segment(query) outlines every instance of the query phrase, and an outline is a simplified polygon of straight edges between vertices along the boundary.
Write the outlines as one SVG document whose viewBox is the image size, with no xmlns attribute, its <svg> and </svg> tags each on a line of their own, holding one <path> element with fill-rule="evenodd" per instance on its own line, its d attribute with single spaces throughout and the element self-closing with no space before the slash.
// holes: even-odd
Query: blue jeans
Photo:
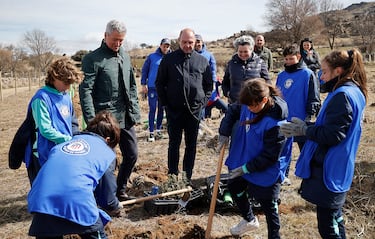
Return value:
<svg viewBox="0 0 375 239">
<path fill-rule="evenodd" d="M 149 88 L 148 91 L 148 96 L 149 112 L 148 116 L 149 132 L 154 132 L 155 115 L 157 110 L 156 125 L 156 129 L 159 130 L 162 128 L 162 122 L 164 114 L 164 107 L 160 104 L 158 102 L 158 97 L 157 93 L 156 88 Z"/>
</svg>

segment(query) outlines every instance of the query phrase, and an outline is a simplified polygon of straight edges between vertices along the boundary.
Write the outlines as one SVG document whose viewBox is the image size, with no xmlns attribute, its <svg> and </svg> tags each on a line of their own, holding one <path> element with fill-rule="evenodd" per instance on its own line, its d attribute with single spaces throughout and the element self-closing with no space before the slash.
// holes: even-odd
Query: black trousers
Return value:
<svg viewBox="0 0 375 239">
<path fill-rule="evenodd" d="M 117 178 L 117 195 L 125 194 L 127 183 L 129 179 L 138 157 L 138 150 L 137 139 L 135 130 L 134 126 L 129 129 L 121 129 L 119 146 L 123 157 L 122 161 L 119 167 L 119 170 Z"/>
<path fill-rule="evenodd" d="M 238 208 L 243 218 L 249 221 L 253 220 L 255 217 L 250 203 L 248 198 L 254 198 L 261 206 L 261 208 L 265 215 L 267 223 L 268 235 L 269 239 L 280 239 L 279 229 L 280 231 L 280 221 L 278 211 L 278 206 L 277 199 L 279 198 L 280 186 L 279 182 L 269 187 L 264 187 L 253 184 L 249 182 L 242 177 L 238 177 L 228 181 L 228 189 Z"/>
<path fill-rule="evenodd" d="M 63 235 L 77 234 L 83 239 L 106 239 L 107 237 L 105 233 L 104 226 L 99 216 L 99 218 L 96 223 L 90 226 L 83 226 L 63 218 L 58 217 L 46 214 L 39 213 L 35 213 L 29 230 L 29 235 L 37 238 L 38 239 L 63 239 Z"/>
<path fill-rule="evenodd" d="M 318 205 L 317 210 L 317 217 L 319 233 L 323 239 L 346 239 L 346 236 L 344 222 L 341 208 L 337 209 L 333 209 L 320 207 Z"/>
<path fill-rule="evenodd" d="M 178 116 L 169 112 L 167 113 L 168 125 L 169 142 L 168 153 L 168 174 L 173 174 L 178 175 L 179 156 L 179 152 L 182 139 L 182 134 L 184 131 L 185 148 L 183 162 L 183 171 L 185 171 L 188 179 L 191 179 L 193 171 L 196 154 L 196 149 L 199 126 L 199 115 L 193 116 L 188 110 L 183 112 L 179 112 Z"/>
<path fill-rule="evenodd" d="M 27 169 L 28 176 L 30 184 L 31 186 L 35 179 L 41 167 L 39 163 L 39 159 L 33 154 L 32 153 L 32 157 L 29 163 L 29 165 Z"/>
</svg>

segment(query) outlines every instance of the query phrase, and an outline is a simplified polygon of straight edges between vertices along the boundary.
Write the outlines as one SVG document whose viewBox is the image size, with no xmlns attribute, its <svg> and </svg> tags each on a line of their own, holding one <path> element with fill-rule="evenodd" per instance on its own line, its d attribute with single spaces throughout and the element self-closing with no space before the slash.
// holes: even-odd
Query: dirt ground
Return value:
<svg viewBox="0 0 375 239">
<path fill-rule="evenodd" d="M 109 239 L 132 238 L 204 238 L 208 218 L 209 206 L 209 196 L 205 193 L 206 178 L 216 173 L 219 155 L 214 149 L 216 138 L 204 132 L 199 137 L 196 161 L 193 176 L 193 185 L 204 192 L 203 196 L 189 203 L 186 211 L 164 215 L 156 215 L 145 210 L 143 203 L 126 206 L 122 209 L 122 217 L 113 219 L 106 229 Z M 27 105 L 34 92 L 25 91 L 15 95 L 5 97 L 0 104 L 0 193 L 0 238 L 28 238 L 27 233 L 32 217 L 27 211 L 26 197 L 30 188 L 24 166 L 17 170 L 8 169 L 7 154 L 12 138 L 25 116 Z M 344 210 L 347 229 L 347 238 L 374 238 L 375 232 L 375 191 L 375 161 L 373 157 L 375 150 L 374 138 L 375 114 L 375 93 L 374 71 L 368 70 L 370 98 L 367 105 L 362 139 L 357 159 L 356 172 L 353 185 Z M 137 128 L 137 132 L 139 143 L 139 158 L 129 184 L 130 194 L 140 197 L 154 185 L 159 185 L 167 180 L 167 155 L 168 139 L 166 138 L 151 143 L 147 141 L 147 101 L 140 101 L 143 121 Z M 319 238 L 316 222 L 314 206 L 305 202 L 297 193 L 300 181 L 291 173 L 292 186 L 282 186 L 280 207 L 281 229 L 281 238 Z M 229 228 L 241 220 L 235 209 L 218 207 L 214 216 L 211 234 L 212 238 L 231 238 Z M 267 238 L 267 229 L 264 215 L 258 211 L 258 216 L 260 223 L 259 229 L 242 237 L 254 239 Z M 216 133 L 221 117 L 218 111 L 214 110 L 212 118 L 205 123 Z M 298 156 L 298 149 L 294 149 L 293 166 Z M 79 238 L 73 235 L 65 238 Z M 222 172 L 227 172 L 224 166 Z M 158 207 L 153 204 L 152 209 Z"/>
</svg>

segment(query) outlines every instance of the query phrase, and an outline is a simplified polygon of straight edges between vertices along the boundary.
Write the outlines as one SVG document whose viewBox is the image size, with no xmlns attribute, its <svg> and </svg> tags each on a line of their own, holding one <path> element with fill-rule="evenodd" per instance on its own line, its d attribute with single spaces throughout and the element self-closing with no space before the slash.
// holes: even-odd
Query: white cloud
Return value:
<svg viewBox="0 0 375 239">
<path fill-rule="evenodd" d="M 176 0 L 153 1 L 147 0 L 109 0 L 105 1 L 97 0 L 86 1 L 66 0 L 0 0 L 0 43 L 11 44 L 18 43 L 26 31 L 37 29 L 44 31 L 48 37 L 52 37 L 56 40 L 60 49 L 67 54 L 72 54 L 81 49 L 92 50 L 99 46 L 105 30 L 106 23 L 112 19 L 118 19 L 124 21 L 128 28 L 127 41 L 135 44 L 143 43 L 157 45 L 162 37 L 177 38 L 180 30 L 186 27 L 190 27 L 203 36 L 205 40 L 209 41 L 227 37 L 235 33 L 250 27 L 253 30 L 262 32 L 267 30 L 263 22 L 266 12 L 265 5 L 267 1 L 232 0 L 228 1 L 206 0 L 192 0 L 188 1 Z M 348 0 L 344 0 L 344 5 L 350 5 Z M 349 2 L 361 2 L 353 0 Z"/>
</svg>

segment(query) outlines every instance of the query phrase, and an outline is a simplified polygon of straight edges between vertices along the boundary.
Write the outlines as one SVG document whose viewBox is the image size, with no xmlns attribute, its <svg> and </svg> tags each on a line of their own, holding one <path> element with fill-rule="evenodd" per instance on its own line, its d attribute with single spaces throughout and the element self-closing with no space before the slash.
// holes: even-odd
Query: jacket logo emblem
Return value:
<svg viewBox="0 0 375 239">
<path fill-rule="evenodd" d="M 90 146 L 89 145 L 85 140 L 81 139 L 76 139 L 66 143 L 62 148 L 62 151 L 67 154 L 76 155 L 83 155 L 87 154 L 90 150 Z"/>
<path fill-rule="evenodd" d="M 293 79 L 287 79 L 284 84 L 284 86 L 287 90 L 288 89 L 292 86 L 293 82 Z"/>
</svg>

